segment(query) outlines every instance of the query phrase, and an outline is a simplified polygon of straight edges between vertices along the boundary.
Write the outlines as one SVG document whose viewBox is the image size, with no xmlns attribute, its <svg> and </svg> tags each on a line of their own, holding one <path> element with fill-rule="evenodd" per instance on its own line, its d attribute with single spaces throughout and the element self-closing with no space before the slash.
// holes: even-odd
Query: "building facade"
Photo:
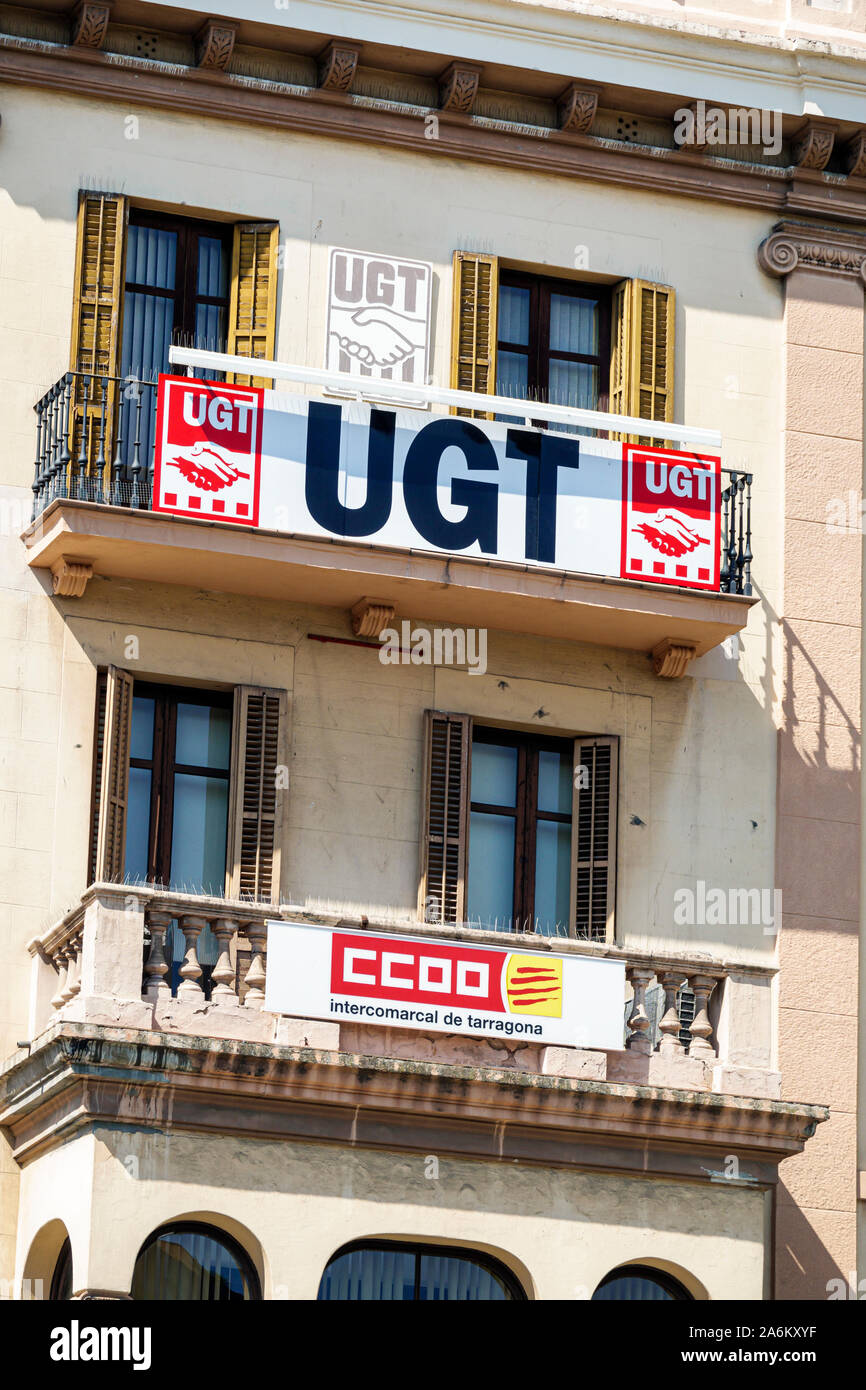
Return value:
<svg viewBox="0 0 866 1390">
<path fill-rule="evenodd" d="M 862 1261 L 858 1096 L 861 816 L 860 725 L 864 294 L 866 283 L 866 6 L 732 0 L 732 13 L 669 1 L 610 6 L 481 0 L 459 21 L 435 5 L 365 8 L 317 0 L 252 14 L 234 0 L 197 12 L 172 0 L 86 0 L 76 7 L 0 5 L 0 389 L 2 393 L 2 977 L 0 981 L 0 1276 L 16 1297 L 361 1297 L 807 1299 L 856 1296 Z M 581 982 L 589 1031 L 476 1029 L 296 1002 L 312 984 L 279 942 L 348 941 L 366 962 L 478 962 Z M 646 574 L 593 560 L 621 537 L 588 481 L 592 459 L 699 474 L 721 453 L 717 534 L 707 548 L 661 527 Z M 217 448 L 236 401 L 237 434 L 260 419 L 261 487 Z M 177 378 L 180 430 L 158 391 L 164 374 Z M 565 415 L 554 407 L 632 419 L 632 430 Z M 670 438 L 637 434 L 637 421 L 666 422 Z M 512 417 L 496 396 L 539 403 Z"/>
</svg>

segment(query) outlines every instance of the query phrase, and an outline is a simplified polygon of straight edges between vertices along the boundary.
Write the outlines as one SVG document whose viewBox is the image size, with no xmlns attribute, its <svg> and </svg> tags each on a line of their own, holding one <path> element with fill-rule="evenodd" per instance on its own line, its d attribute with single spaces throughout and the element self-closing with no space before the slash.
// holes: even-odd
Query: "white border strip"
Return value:
<svg viewBox="0 0 866 1390">
<path fill-rule="evenodd" d="M 351 374 L 189 348 L 174 346 L 169 349 L 169 359 L 172 365 L 284 380 L 321 387 L 360 401 L 371 397 L 377 403 L 387 402 L 397 406 L 422 408 L 430 404 L 460 407 L 524 418 L 528 424 L 539 419 L 591 429 L 703 446 L 715 450 L 721 450 L 722 436 L 718 431 L 537 402 L 424 385 L 414 386 L 373 378 L 361 378 Z"/>
</svg>

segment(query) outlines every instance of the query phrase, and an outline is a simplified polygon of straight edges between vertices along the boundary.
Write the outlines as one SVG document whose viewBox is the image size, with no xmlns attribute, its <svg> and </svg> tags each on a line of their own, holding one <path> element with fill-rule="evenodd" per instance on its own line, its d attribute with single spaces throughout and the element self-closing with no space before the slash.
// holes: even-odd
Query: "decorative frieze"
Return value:
<svg viewBox="0 0 866 1390">
<path fill-rule="evenodd" d="M 195 43 L 196 63 L 199 68 L 220 71 L 226 71 L 232 56 L 237 32 L 237 25 L 222 20 L 208 19 L 198 32 Z"/>
<path fill-rule="evenodd" d="M 758 264 L 766 273 L 777 278 L 785 277 L 798 267 L 841 275 L 856 275 L 866 284 L 866 236 L 840 227 L 787 221 L 779 223 L 758 250 Z"/>
<path fill-rule="evenodd" d="M 571 82 L 559 98 L 557 105 L 559 129 L 578 134 L 590 134 L 598 108 L 599 89 L 585 83 Z"/>
<path fill-rule="evenodd" d="M 360 57 L 360 48 L 334 39 L 325 49 L 318 59 L 318 84 L 321 89 L 333 92 L 348 93 L 351 89 Z"/>
<path fill-rule="evenodd" d="M 825 122 L 819 123 L 809 120 L 795 135 L 793 143 L 793 161 L 799 168 L 817 171 L 823 170 L 829 161 L 833 148 L 837 126 L 833 123 Z"/>
<path fill-rule="evenodd" d="M 439 103 L 442 110 L 467 115 L 471 113 L 477 96 L 481 73 L 481 69 L 454 61 L 439 78 Z"/>
<path fill-rule="evenodd" d="M 81 0 L 72 17 L 71 43 L 76 46 L 100 50 L 104 46 L 110 18 L 111 5 L 104 0 Z"/>
</svg>

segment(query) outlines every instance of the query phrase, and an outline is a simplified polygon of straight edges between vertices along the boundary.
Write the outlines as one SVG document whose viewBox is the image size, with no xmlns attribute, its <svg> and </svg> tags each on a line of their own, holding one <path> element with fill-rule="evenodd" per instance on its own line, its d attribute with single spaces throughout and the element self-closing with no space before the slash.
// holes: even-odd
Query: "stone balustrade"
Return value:
<svg viewBox="0 0 866 1390">
<path fill-rule="evenodd" d="M 297 1046 L 443 1060 L 488 1062 L 487 1044 L 477 1039 L 428 1038 L 384 1028 L 362 1031 L 343 1023 L 280 1017 L 264 1011 L 267 958 L 267 922 L 277 918 L 503 945 L 502 933 L 405 921 L 360 920 L 296 908 L 169 892 L 158 888 L 98 884 L 88 889 L 79 905 L 29 947 L 33 962 L 30 1039 L 59 1019 Z M 620 1051 L 595 1052 L 574 1048 L 529 1046 L 513 1048 L 506 1065 L 544 1073 L 777 1099 L 781 1080 L 772 1065 L 772 968 L 717 961 L 696 953 L 689 957 L 649 955 L 606 944 L 519 935 L 512 942 L 521 949 L 624 959 L 628 990 L 623 1009 L 623 1047 Z M 203 965 L 201 946 L 207 928 L 210 961 Z M 685 1016 L 680 1006 L 683 990 L 689 990 L 690 1008 Z"/>
</svg>

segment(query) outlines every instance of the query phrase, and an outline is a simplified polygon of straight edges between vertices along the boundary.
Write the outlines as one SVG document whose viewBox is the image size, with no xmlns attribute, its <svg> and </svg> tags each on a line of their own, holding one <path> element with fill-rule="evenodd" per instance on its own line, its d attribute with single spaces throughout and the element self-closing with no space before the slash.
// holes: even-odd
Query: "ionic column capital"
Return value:
<svg viewBox="0 0 866 1390">
<path fill-rule="evenodd" d="M 866 286 L 866 235 L 843 227 L 798 222 L 786 220 L 777 224 L 758 249 L 758 264 L 764 272 L 776 278 L 783 278 L 798 268 L 844 276 L 857 276 Z"/>
</svg>

